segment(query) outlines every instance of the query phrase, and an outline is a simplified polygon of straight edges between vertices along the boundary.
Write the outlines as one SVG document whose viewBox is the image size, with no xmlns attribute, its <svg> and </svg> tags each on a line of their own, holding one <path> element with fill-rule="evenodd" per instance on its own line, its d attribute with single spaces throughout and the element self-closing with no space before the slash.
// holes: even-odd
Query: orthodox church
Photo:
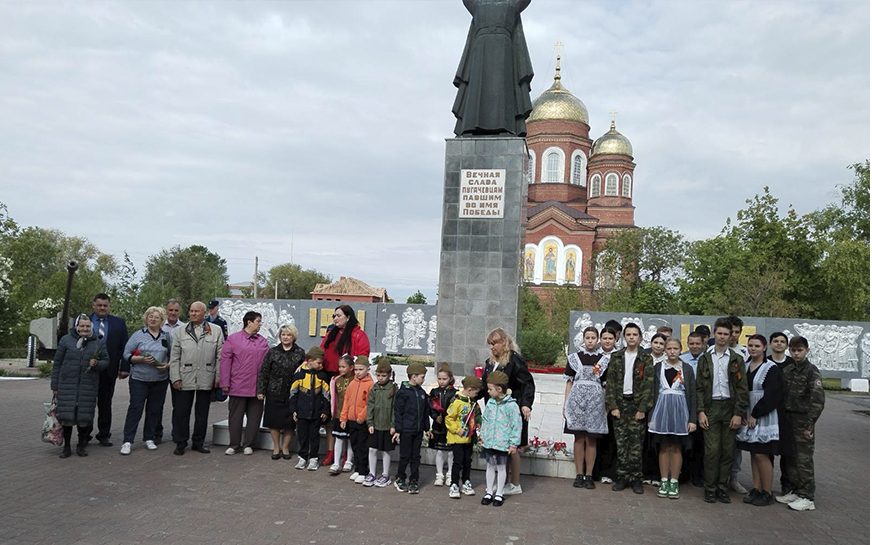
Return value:
<svg viewBox="0 0 872 545">
<path fill-rule="evenodd" d="M 533 109 L 527 120 L 528 174 L 528 194 L 524 260 L 524 281 L 533 287 L 568 284 L 592 290 L 591 271 L 591 257 L 600 249 L 608 238 L 623 229 L 634 228 L 633 186 L 635 165 L 630 141 L 617 130 L 613 116 L 610 129 L 596 140 L 591 140 L 589 115 L 586 106 L 561 83 L 559 54 L 553 85 L 533 101 Z"/>
</svg>

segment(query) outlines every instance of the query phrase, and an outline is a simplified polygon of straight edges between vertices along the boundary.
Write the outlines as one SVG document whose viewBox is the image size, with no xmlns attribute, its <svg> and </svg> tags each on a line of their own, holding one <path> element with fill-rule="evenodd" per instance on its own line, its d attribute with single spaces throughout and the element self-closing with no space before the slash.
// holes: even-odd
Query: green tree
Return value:
<svg viewBox="0 0 872 545">
<path fill-rule="evenodd" d="M 142 321 L 142 314 L 149 305 L 142 302 L 141 297 L 141 286 L 138 280 L 137 270 L 126 250 L 117 277 L 117 281 L 111 290 L 112 300 L 112 313 L 123 318 L 131 330 L 141 327 Z M 153 304 L 157 306 L 163 306 L 164 301 Z"/>
<path fill-rule="evenodd" d="M 426 304 L 426 298 L 419 290 L 414 294 L 407 298 L 407 304 Z"/>
<path fill-rule="evenodd" d="M 146 262 L 141 291 L 143 305 L 161 305 L 169 298 L 179 299 L 185 306 L 196 300 L 206 302 L 214 298 L 229 296 L 228 279 L 226 260 L 216 253 L 210 251 L 204 246 L 195 245 L 185 248 L 176 246 L 168 250 L 164 249 L 156 255 L 150 256 Z"/>
<path fill-rule="evenodd" d="M 321 283 L 331 283 L 330 277 L 314 269 L 303 269 L 300 264 L 284 263 L 273 267 L 265 274 L 261 273 L 259 281 L 258 296 L 263 297 L 271 297 L 275 295 L 277 286 L 277 299 L 309 299 L 316 284 Z"/>
</svg>

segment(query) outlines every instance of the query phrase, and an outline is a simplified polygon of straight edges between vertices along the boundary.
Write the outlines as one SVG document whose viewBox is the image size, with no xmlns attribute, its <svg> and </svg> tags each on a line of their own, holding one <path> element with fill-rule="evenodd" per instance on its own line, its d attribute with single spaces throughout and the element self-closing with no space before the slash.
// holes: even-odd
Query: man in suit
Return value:
<svg viewBox="0 0 872 545">
<path fill-rule="evenodd" d="M 110 440 L 111 435 L 112 405 L 116 381 L 119 377 L 123 379 L 127 377 L 128 373 L 118 374 L 124 348 L 128 340 L 128 331 L 125 321 L 121 318 L 110 314 L 110 296 L 104 293 L 98 293 L 92 301 L 93 312 L 91 316 L 94 332 L 107 349 L 110 365 L 100 373 L 97 403 L 97 423 L 98 431 L 96 438 L 101 446 L 110 447 L 114 444 Z M 90 440 L 93 424 L 88 429 L 88 440 Z"/>
</svg>

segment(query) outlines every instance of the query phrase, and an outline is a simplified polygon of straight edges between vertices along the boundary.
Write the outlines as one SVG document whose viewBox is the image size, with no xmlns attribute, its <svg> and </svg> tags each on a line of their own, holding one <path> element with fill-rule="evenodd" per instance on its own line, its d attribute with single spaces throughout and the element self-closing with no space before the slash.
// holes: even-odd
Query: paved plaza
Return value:
<svg viewBox="0 0 872 545">
<path fill-rule="evenodd" d="M 360 545 L 397 543 L 501 545 L 506 544 L 551 544 L 732 543 L 769 545 L 869 543 L 869 398 L 829 393 L 827 407 L 817 427 L 817 511 L 799 514 L 779 505 L 761 509 L 743 504 L 735 495 L 733 505 L 704 504 L 701 489 L 683 485 L 679 501 L 657 498 L 651 486 L 642 497 L 627 491 L 618 494 L 601 484 L 593 491 L 573 489 L 569 480 L 540 477 L 523 477 L 523 495 L 510 497 L 502 508 L 479 505 L 485 473 L 472 472 L 478 496 L 449 500 L 446 489 L 432 486 L 433 466 L 422 466 L 422 490 L 418 496 L 352 485 L 346 475 L 331 478 L 323 468 L 316 472 L 294 471 L 292 461 L 272 461 L 266 451 L 228 457 L 218 448 L 208 455 L 188 451 L 183 457 L 173 456 L 171 443 L 149 453 L 138 441 L 129 457 L 120 456 L 121 429 L 128 399 L 126 382 L 119 383 L 114 402 L 113 449 L 91 445 L 88 458 L 57 459 L 59 448 L 39 442 L 43 403 L 51 398 L 47 379 L 27 381 L 0 381 L 0 412 L 3 416 L 3 444 L 0 455 L 0 544 L 33 544 L 208 543 L 213 545 L 279 543 Z M 211 421 L 226 419 L 227 404 L 212 404 Z M 741 480 L 750 485 L 750 465 L 746 456 Z M 163 423 L 169 433 L 171 411 L 168 398 Z"/>
</svg>

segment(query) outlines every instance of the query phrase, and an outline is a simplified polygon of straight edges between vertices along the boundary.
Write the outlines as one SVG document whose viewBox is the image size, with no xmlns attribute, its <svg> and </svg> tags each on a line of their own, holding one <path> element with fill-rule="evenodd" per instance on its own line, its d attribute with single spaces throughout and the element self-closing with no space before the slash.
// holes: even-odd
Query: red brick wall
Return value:
<svg viewBox="0 0 872 545">
<path fill-rule="evenodd" d="M 586 188 L 579 186 L 566 183 L 536 183 L 528 185 L 528 206 L 547 201 L 552 200 L 565 203 L 581 211 L 585 211 L 586 206 L 568 202 L 579 199 L 586 200 L 587 194 Z"/>
<path fill-rule="evenodd" d="M 369 296 L 350 295 L 342 294 L 328 294 L 321 293 L 312 295 L 312 300 L 329 300 L 343 302 L 381 302 L 380 298 Z"/>
</svg>

